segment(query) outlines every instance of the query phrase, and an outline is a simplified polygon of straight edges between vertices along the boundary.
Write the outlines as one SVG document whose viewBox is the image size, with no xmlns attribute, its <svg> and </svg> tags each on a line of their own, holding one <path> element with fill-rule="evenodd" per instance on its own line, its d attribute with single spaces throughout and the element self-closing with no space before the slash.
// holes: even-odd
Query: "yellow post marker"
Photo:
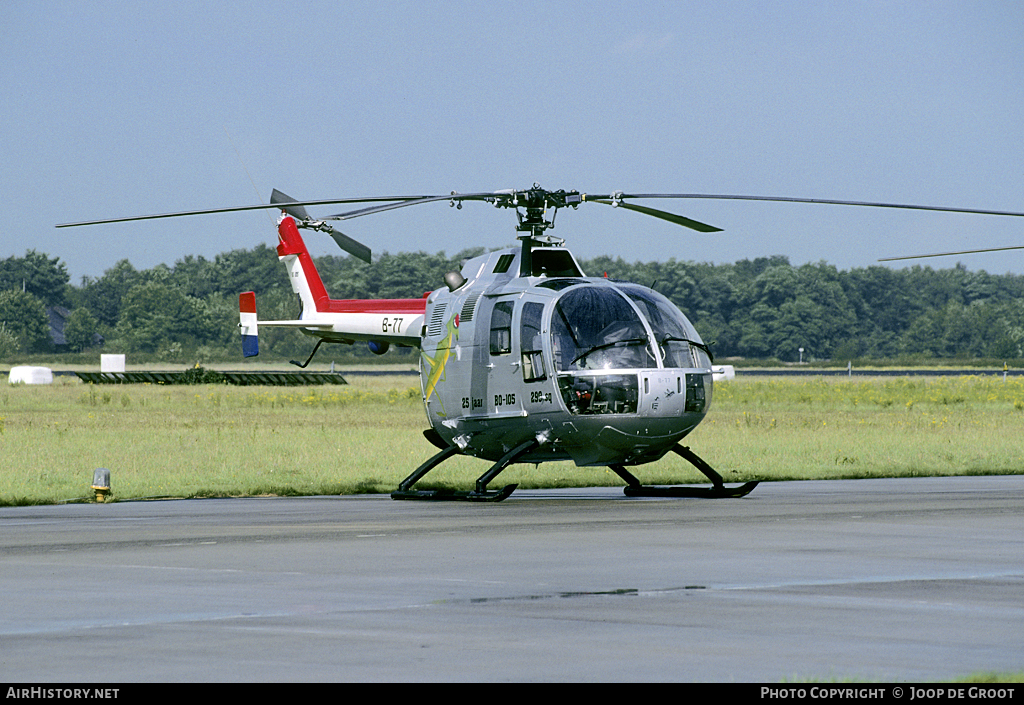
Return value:
<svg viewBox="0 0 1024 705">
<path fill-rule="evenodd" d="M 103 503 L 110 492 L 110 470 L 103 468 L 97 468 L 94 472 L 93 484 L 91 488 L 95 493 L 95 498 L 96 502 Z"/>
</svg>

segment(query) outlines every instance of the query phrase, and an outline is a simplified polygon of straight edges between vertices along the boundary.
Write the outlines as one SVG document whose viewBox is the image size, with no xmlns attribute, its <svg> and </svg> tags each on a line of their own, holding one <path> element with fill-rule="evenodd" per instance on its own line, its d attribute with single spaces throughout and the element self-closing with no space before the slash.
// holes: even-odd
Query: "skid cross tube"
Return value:
<svg viewBox="0 0 1024 705">
<path fill-rule="evenodd" d="M 419 467 L 411 474 L 407 478 L 401 482 L 397 490 L 392 493 L 392 498 L 397 499 L 396 494 L 403 493 L 412 492 L 411 487 L 432 469 L 453 455 L 457 454 L 459 450 L 458 446 L 453 445 L 446 448 L 433 456 Z"/>
<path fill-rule="evenodd" d="M 677 444 L 672 449 L 675 453 L 689 462 L 712 482 L 712 488 L 701 488 L 677 486 L 662 487 L 644 485 L 622 465 L 616 464 L 608 467 L 627 483 L 623 494 L 632 497 L 691 497 L 714 498 L 738 498 L 747 495 L 758 485 L 758 481 L 749 482 L 737 487 L 726 487 L 723 479 L 710 465 L 688 448 Z"/>
</svg>

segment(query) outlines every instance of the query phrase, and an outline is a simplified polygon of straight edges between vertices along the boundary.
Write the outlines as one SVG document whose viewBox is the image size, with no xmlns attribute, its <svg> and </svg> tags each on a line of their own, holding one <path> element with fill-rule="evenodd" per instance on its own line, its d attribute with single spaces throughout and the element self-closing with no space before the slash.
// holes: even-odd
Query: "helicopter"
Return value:
<svg viewBox="0 0 1024 705">
<path fill-rule="evenodd" d="M 764 196 L 609 193 L 595 195 L 573 190 L 547 190 L 535 184 L 529 189 L 440 195 L 396 196 L 299 201 L 274 189 L 269 204 L 62 224 L 57 228 L 271 208 L 279 209 L 277 252 L 302 309 L 293 320 L 259 320 L 254 291 L 239 295 L 239 323 L 244 357 L 259 355 L 259 327 L 292 327 L 318 340 L 303 367 L 307 366 L 323 342 L 343 344 L 365 342 L 374 354 L 385 354 L 392 345 L 418 348 L 421 395 L 429 426 L 422 434 L 438 450 L 401 482 L 391 496 L 395 500 L 503 501 L 518 487 L 515 483 L 493 490 L 488 487 L 511 464 L 573 461 L 578 467 L 606 466 L 624 481 L 626 497 L 741 498 L 753 491 L 758 481 L 727 487 L 720 473 L 681 441 L 704 420 L 713 398 L 713 353 L 678 306 L 649 286 L 586 275 L 564 241 L 551 235 L 558 210 L 594 202 L 654 217 L 703 233 L 721 232 L 717 227 L 631 201 L 647 199 L 709 199 L 810 203 L 1019 216 L 1024 213 L 884 203 Z M 516 212 L 519 245 L 474 257 L 444 276 L 444 284 L 418 299 L 340 300 L 329 296 L 298 230 L 325 231 L 345 252 L 370 263 L 371 250 L 327 223 L 443 200 L 460 210 L 465 202 L 483 202 Z M 455 455 L 471 456 L 492 463 L 469 490 L 419 489 L 415 486 L 432 470 Z M 670 452 L 686 460 L 711 482 L 711 487 L 645 485 L 629 469 L 660 460 Z M 318 219 L 312 218 L 305 207 L 370 202 L 376 204 Z"/>
</svg>

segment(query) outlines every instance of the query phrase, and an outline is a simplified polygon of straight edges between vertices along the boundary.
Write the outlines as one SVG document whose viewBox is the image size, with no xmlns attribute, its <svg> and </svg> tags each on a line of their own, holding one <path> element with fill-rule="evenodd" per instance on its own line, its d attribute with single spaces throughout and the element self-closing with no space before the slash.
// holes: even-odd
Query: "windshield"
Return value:
<svg viewBox="0 0 1024 705">
<path fill-rule="evenodd" d="M 656 365 L 651 349 L 648 331 L 636 311 L 618 291 L 611 287 L 590 285 L 567 290 L 556 303 L 551 325 L 551 340 L 557 369 L 562 371 L 642 368 Z"/>
<path fill-rule="evenodd" d="M 677 307 L 665 297 L 649 288 L 631 284 L 624 284 L 619 286 L 640 310 L 647 320 L 653 332 L 661 353 L 665 367 L 710 367 L 711 361 L 709 352 L 694 328 Z"/>
</svg>

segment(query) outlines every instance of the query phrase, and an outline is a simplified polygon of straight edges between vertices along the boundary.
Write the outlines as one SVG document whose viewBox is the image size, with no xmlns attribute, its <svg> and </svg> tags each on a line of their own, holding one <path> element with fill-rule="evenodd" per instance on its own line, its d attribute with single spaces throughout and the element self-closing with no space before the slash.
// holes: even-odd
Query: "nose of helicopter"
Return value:
<svg viewBox="0 0 1024 705">
<path fill-rule="evenodd" d="M 697 414 L 703 416 L 709 406 L 712 394 L 712 375 L 706 372 L 690 369 L 652 369 L 641 372 L 640 402 L 638 406 L 638 414 L 643 417 L 655 417 L 676 418 L 685 414 Z"/>
<path fill-rule="evenodd" d="M 692 369 L 650 369 L 639 372 L 639 387 L 635 413 L 594 413 L 574 416 L 571 422 L 563 426 L 560 441 L 576 463 L 583 466 L 617 463 L 636 464 L 657 460 L 671 449 L 700 423 L 708 411 L 712 392 L 711 372 Z M 597 384 L 594 396 L 599 397 L 602 390 Z"/>
</svg>

